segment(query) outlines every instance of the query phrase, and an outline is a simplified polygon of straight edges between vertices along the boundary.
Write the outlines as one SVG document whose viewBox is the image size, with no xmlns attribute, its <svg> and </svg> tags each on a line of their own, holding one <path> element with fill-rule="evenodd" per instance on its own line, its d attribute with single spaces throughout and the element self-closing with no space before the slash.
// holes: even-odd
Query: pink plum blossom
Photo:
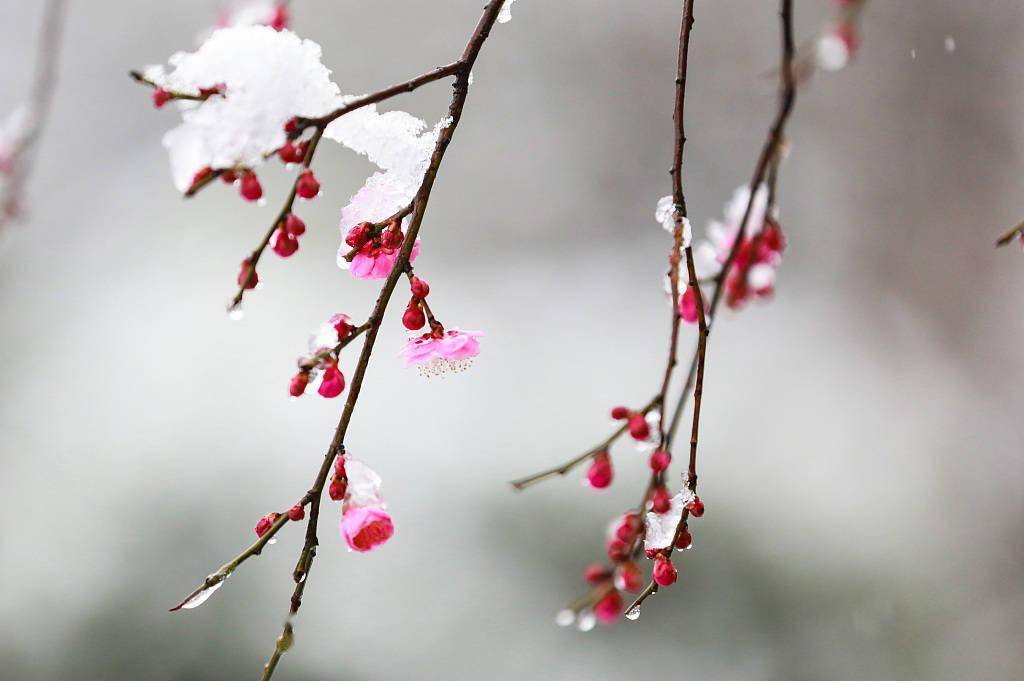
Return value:
<svg viewBox="0 0 1024 681">
<path fill-rule="evenodd" d="M 390 539 L 394 533 L 394 526 L 390 516 L 384 509 L 369 507 L 350 507 L 343 511 L 341 523 L 341 532 L 346 542 L 351 549 L 361 552 L 369 551 Z"/>
<path fill-rule="evenodd" d="M 478 355 L 480 350 L 478 340 L 483 334 L 478 331 L 466 331 L 455 329 L 438 332 L 429 332 L 417 337 L 410 338 L 401 349 L 400 355 L 404 357 L 406 367 L 416 365 L 422 375 L 431 376 L 463 371 L 471 365 L 472 359 Z"/>
</svg>

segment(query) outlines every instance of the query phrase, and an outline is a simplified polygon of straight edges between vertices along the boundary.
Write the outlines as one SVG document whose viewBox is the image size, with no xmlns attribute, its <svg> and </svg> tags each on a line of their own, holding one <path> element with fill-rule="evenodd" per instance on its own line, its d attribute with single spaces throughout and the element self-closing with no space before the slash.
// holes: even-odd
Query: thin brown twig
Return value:
<svg viewBox="0 0 1024 681">
<path fill-rule="evenodd" d="M 996 243 L 997 247 L 1005 246 L 1018 237 L 1024 238 L 1024 221 L 1009 230 L 999 237 Z"/>
<path fill-rule="evenodd" d="M 770 163 L 777 154 L 784 138 L 784 130 L 795 103 L 796 93 L 796 82 L 793 71 L 794 47 L 792 5 L 794 0 L 781 0 L 780 16 L 782 37 L 781 90 L 779 108 L 757 162 L 750 186 L 750 194 L 739 232 L 721 272 L 710 306 L 710 315 L 713 316 L 720 300 L 726 275 L 736 256 L 752 211 L 756 192 L 764 178 Z M 696 464 L 707 339 L 707 328 L 704 324 L 704 314 L 698 294 L 697 299 L 701 329 L 696 356 L 696 378 L 694 384 L 694 403 L 690 447 L 690 454 L 686 485 L 694 492 L 697 484 Z M 647 598 L 658 590 L 658 585 L 652 580 L 627 609 L 627 612 L 635 612 Z M 673 537 L 665 551 L 670 556 L 687 523 L 689 510 L 684 508 Z M 688 253 L 687 263 L 691 281 L 696 281 L 692 255 Z"/>
</svg>

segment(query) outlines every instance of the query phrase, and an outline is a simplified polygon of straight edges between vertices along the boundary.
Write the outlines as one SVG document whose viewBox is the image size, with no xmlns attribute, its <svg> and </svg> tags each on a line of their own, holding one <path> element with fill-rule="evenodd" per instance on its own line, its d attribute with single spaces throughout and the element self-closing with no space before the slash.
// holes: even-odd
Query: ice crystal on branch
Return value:
<svg viewBox="0 0 1024 681">
<path fill-rule="evenodd" d="M 253 168 L 286 143 L 285 123 L 296 116 L 314 117 L 324 115 L 339 105 L 339 88 L 330 80 L 330 71 L 322 65 L 320 45 L 287 31 L 277 31 L 265 25 L 219 29 L 194 53 L 176 53 L 169 60 L 171 69 L 168 73 L 161 65 L 146 68 L 145 77 L 168 92 L 197 93 L 208 88 L 222 86 L 223 96 L 212 96 L 201 102 L 180 101 L 182 123 L 164 136 L 164 145 L 169 151 L 174 185 L 182 192 L 187 191 L 197 174 L 206 169 Z"/>
<path fill-rule="evenodd" d="M 674 234 L 676 223 L 676 208 L 672 195 L 660 199 L 656 205 L 655 216 L 656 221 L 670 234 Z M 692 239 L 692 228 L 688 218 L 682 216 L 683 229 L 681 247 L 685 248 L 691 245 Z"/>
<path fill-rule="evenodd" d="M 662 513 L 648 512 L 645 518 L 645 526 L 646 530 L 644 542 L 645 551 L 655 551 L 667 548 L 672 545 L 676 530 L 684 510 L 694 499 L 694 494 L 684 485 L 683 489 L 671 499 L 668 510 Z"/>
<path fill-rule="evenodd" d="M 499 15 L 497 19 L 499 23 L 507 23 L 512 20 L 511 8 L 515 0 L 506 0 L 503 4 Z"/>
</svg>

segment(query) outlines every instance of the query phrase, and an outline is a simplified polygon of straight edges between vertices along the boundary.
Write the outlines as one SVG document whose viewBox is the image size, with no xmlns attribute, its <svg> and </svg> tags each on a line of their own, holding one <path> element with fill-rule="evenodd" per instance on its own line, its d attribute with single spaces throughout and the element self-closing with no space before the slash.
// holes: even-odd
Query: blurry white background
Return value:
<svg viewBox="0 0 1024 681">
<path fill-rule="evenodd" d="M 346 553 L 329 506 L 319 553 L 281 679 L 609 680 L 651 675 L 730 680 L 960 679 L 1010 681 L 1024 677 L 1024 512 L 1021 400 L 1024 262 L 1019 252 L 993 250 L 994 236 L 1024 216 L 1021 187 L 1024 164 L 1024 62 L 1016 46 L 1024 26 L 1024 7 L 1015 1 L 870 3 L 862 57 L 846 71 L 817 78 L 800 96 L 790 130 L 793 148 L 780 182 L 782 221 L 790 240 L 775 300 L 722 318 L 710 342 L 701 451 L 702 496 L 708 505 L 676 585 L 649 603 L 641 619 L 586 634 L 554 627 L 552 614 L 582 589 L 578 571 L 601 555 L 605 522 L 636 500 L 647 463 L 627 446 L 617 456 L 617 482 L 603 495 L 581 488 L 578 475 L 514 495 L 505 481 L 575 455 L 604 437 L 611 404 L 645 402 L 661 377 L 668 319 L 660 280 L 668 242 L 653 218 L 655 200 L 668 193 L 674 65 L 680 2 L 522 1 L 483 49 L 465 117 L 430 202 L 419 269 L 431 284 L 434 309 L 448 323 L 486 331 L 482 355 L 471 372 L 441 381 L 424 381 L 395 357 L 404 334 L 392 310 L 351 428 L 350 450 L 380 471 L 397 525 L 396 540 L 369 556 Z M 186 203 L 173 190 L 160 137 L 174 123 L 126 73 L 186 48 L 217 13 L 213 2 L 72 2 L 54 111 L 30 187 L 29 220 L 6 239 L 0 258 L 0 494 L 3 504 L 0 676 L 6 679 L 255 679 L 281 626 L 300 537 L 292 530 L 197 611 L 170 615 L 165 610 L 249 541 L 258 516 L 290 504 L 308 487 L 339 415 L 341 400 L 286 400 L 286 383 L 309 333 L 334 311 L 364 315 L 378 288 L 336 270 L 337 213 L 371 166 L 338 147 L 317 156 L 325 194 L 301 210 L 310 230 L 288 262 L 270 255 L 240 324 L 224 314 L 240 258 L 258 241 L 286 189 L 284 171 L 264 172 L 269 207 L 256 208 L 219 186 Z M 773 109 L 778 37 L 775 2 L 697 1 L 687 110 L 686 189 L 698 233 L 749 174 Z M 295 29 L 318 42 L 343 91 L 367 92 L 455 58 L 479 15 L 480 0 L 293 1 Z M 0 109 L 12 107 L 28 89 L 42 2 L 0 2 Z M 393 103 L 434 121 L 444 114 L 449 88 L 441 83 Z M 831 14 L 829 3 L 796 2 L 798 34 L 807 37 Z"/>
</svg>

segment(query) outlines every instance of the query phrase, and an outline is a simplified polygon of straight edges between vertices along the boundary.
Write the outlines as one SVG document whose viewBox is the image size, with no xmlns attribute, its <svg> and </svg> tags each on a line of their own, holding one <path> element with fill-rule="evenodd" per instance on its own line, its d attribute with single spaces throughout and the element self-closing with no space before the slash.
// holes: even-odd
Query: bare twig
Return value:
<svg viewBox="0 0 1024 681">
<path fill-rule="evenodd" d="M 1005 246 L 1018 237 L 1024 238 L 1024 221 L 1009 230 L 999 237 L 996 243 L 997 247 Z"/>
</svg>

